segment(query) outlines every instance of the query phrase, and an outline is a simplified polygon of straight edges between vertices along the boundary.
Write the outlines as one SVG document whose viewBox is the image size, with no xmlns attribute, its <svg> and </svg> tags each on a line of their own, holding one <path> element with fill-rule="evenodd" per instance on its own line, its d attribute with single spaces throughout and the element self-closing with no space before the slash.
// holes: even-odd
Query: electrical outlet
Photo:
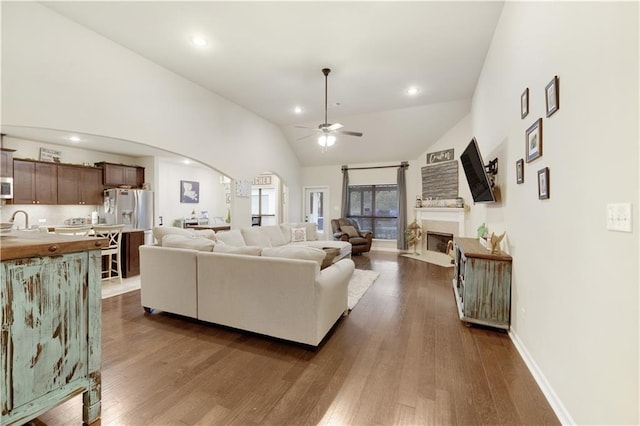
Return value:
<svg viewBox="0 0 640 426">
<path fill-rule="evenodd" d="M 632 226 L 631 203 L 616 203 L 612 204 L 607 204 L 607 229 L 613 231 L 628 232 L 632 232 Z"/>
</svg>

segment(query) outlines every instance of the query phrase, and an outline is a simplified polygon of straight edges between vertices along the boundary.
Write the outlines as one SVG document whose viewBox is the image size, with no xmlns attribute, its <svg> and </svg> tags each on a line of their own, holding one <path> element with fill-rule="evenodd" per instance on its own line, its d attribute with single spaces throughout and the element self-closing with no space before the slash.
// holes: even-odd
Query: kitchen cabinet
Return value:
<svg viewBox="0 0 640 426">
<path fill-rule="evenodd" d="M 510 325 L 511 279 L 512 257 L 504 253 L 494 253 L 482 246 L 477 239 L 465 238 L 454 238 L 454 269 L 453 288 L 460 319 L 467 323 L 473 323 L 508 330 Z"/>
<path fill-rule="evenodd" d="M 66 253 L 62 248 L 66 242 L 52 243 L 50 248 L 54 255 L 42 255 L 2 261 L 0 272 L 0 284 L 2 311 L 2 323 L 0 363 L 1 385 L 0 396 L 1 424 L 23 424 L 74 396 L 83 393 L 83 422 L 87 424 L 99 419 L 101 410 L 101 309 L 100 250 L 95 249 L 96 242 L 88 241 L 85 251 Z"/>
<path fill-rule="evenodd" d="M 53 163 L 35 161 L 14 159 L 13 163 L 14 183 L 14 191 L 13 204 L 57 204 L 57 164 Z"/>
<path fill-rule="evenodd" d="M 99 168 L 70 165 L 58 165 L 57 180 L 58 193 L 57 202 L 59 204 L 101 205 L 103 202 L 103 169 Z"/>
<path fill-rule="evenodd" d="M 129 186 L 136 188 L 141 188 L 144 182 L 144 167 L 135 166 L 131 166 L 120 164 L 101 162 L 96 165 L 103 168 L 104 186 L 112 187 Z"/>
<path fill-rule="evenodd" d="M 15 150 L 3 148 L 0 151 L 0 177 L 13 177 L 13 153 Z"/>
<path fill-rule="evenodd" d="M 140 273 L 139 246 L 144 245 L 144 231 L 140 230 L 123 232 L 122 236 L 122 240 L 120 248 L 121 252 L 121 263 L 122 275 L 125 278 L 141 274 Z"/>
</svg>

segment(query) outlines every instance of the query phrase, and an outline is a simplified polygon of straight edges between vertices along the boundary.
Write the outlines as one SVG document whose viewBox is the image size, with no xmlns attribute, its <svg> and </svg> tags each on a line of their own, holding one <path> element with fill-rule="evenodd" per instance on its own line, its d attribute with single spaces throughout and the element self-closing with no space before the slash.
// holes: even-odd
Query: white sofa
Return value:
<svg viewBox="0 0 640 426">
<path fill-rule="evenodd" d="M 347 312 L 347 288 L 354 269 L 354 262 L 343 256 L 328 267 L 320 269 L 325 252 L 317 248 L 304 246 L 298 242 L 287 241 L 279 246 L 270 244 L 262 247 L 247 244 L 243 237 L 244 246 L 239 245 L 238 235 L 243 236 L 243 231 L 228 231 L 209 237 L 186 236 L 187 243 L 192 243 L 192 248 L 160 246 L 140 246 L 141 303 L 147 311 L 154 309 L 313 346 L 317 346 L 343 313 Z M 166 229 L 155 232 L 156 238 L 175 246 L 177 237 Z M 261 238 L 261 231 L 244 232 L 250 242 L 255 243 L 252 237 Z M 283 224 L 284 231 L 291 228 Z"/>
</svg>

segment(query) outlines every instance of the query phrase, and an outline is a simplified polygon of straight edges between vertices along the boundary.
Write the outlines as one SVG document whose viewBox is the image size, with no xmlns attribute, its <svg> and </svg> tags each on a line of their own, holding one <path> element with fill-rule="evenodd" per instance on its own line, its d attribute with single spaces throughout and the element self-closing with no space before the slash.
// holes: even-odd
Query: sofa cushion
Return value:
<svg viewBox="0 0 640 426">
<path fill-rule="evenodd" d="M 267 232 L 261 227 L 252 227 L 248 228 L 242 228 L 241 231 L 244 241 L 246 245 L 264 247 L 270 247 L 271 245 Z"/>
<path fill-rule="evenodd" d="M 190 229 L 185 229 L 181 228 L 173 227 L 158 226 L 153 228 L 153 235 L 158 245 L 162 246 L 163 237 L 166 235 L 177 235 L 190 236 L 194 236 L 194 230 Z"/>
<path fill-rule="evenodd" d="M 211 252 L 216 243 L 212 240 L 208 238 L 173 234 L 168 234 L 163 237 L 162 242 L 162 247 L 168 247 L 190 249 L 200 251 L 207 251 Z"/>
<path fill-rule="evenodd" d="M 219 241 L 213 248 L 213 252 L 233 254 L 239 254 L 257 256 L 261 255 L 262 248 L 258 246 L 233 246 Z"/>
<path fill-rule="evenodd" d="M 342 232 L 346 233 L 349 237 L 350 238 L 360 237 L 359 236 L 359 234 L 355 227 L 351 225 L 342 225 L 340 228 Z"/>
<path fill-rule="evenodd" d="M 294 259 L 310 260 L 315 261 L 321 268 L 323 260 L 326 256 L 326 252 L 321 249 L 311 247 L 297 246 L 282 246 L 278 247 L 274 247 L 264 248 L 262 251 L 262 257 L 278 257 Z"/>
<path fill-rule="evenodd" d="M 200 230 L 195 230 L 193 231 L 196 237 L 201 237 L 210 239 L 214 241 L 216 241 L 216 237 L 215 232 L 214 230 L 207 229 L 204 229 Z"/>
<path fill-rule="evenodd" d="M 288 242 L 285 238 L 279 225 L 268 225 L 261 227 L 268 237 L 269 238 L 270 246 L 275 247 L 284 245 Z"/>
<path fill-rule="evenodd" d="M 216 234 L 217 240 L 229 245 L 237 247 L 247 246 L 240 230 L 236 229 L 234 230 L 224 231 Z"/>
</svg>

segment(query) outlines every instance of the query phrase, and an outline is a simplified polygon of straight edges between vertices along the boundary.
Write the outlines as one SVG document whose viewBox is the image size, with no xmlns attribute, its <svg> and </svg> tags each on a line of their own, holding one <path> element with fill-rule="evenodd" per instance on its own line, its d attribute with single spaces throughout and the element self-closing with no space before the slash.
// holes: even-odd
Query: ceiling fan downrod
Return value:
<svg viewBox="0 0 640 426">
<path fill-rule="evenodd" d="M 323 68 L 322 71 L 325 77 L 325 98 L 324 113 L 325 111 L 324 120 L 324 127 L 328 127 L 327 110 L 328 106 L 327 101 L 328 103 L 327 97 L 328 99 L 328 92 L 327 88 L 328 84 L 328 76 L 331 71 L 329 68 Z"/>
</svg>

